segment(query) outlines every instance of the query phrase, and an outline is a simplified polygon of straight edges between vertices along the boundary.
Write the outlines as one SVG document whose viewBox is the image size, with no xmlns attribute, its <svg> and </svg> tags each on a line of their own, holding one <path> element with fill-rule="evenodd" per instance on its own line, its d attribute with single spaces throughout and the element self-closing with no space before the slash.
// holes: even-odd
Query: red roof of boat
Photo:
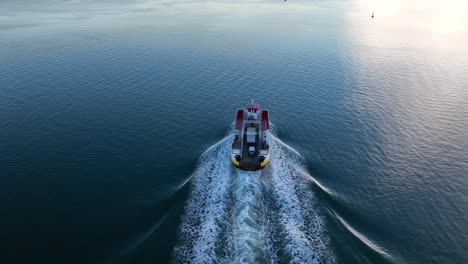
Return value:
<svg viewBox="0 0 468 264">
<path fill-rule="evenodd" d="M 238 109 L 237 111 L 236 120 L 236 129 L 240 129 L 242 125 L 243 113 L 244 111 L 242 109 Z"/>
<path fill-rule="evenodd" d="M 264 125 L 263 128 L 265 130 L 269 129 L 269 114 L 268 110 L 264 109 L 262 112 L 262 116 L 263 124 Z"/>
<path fill-rule="evenodd" d="M 246 108 L 248 109 L 246 110 L 258 110 L 260 109 L 260 105 L 255 103 L 250 103 L 252 104 L 247 104 Z"/>
</svg>

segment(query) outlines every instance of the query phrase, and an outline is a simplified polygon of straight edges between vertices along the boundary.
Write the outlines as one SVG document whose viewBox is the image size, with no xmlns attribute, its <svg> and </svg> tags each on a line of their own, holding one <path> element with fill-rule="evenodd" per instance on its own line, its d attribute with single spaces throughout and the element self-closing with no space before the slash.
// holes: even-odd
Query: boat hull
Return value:
<svg viewBox="0 0 468 264">
<path fill-rule="evenodd" d="M 269 130 L 270 126 L 269 119 L 269 111 L 266 109 L 261 109 L 259 104 L 254 103 L 252 99 L 252 103 L 247 105 L 244 109 L 240 108 L 237 109 L 232 136 L 233 138 L 231 152 L 231 162 L 238 168 L 243 170 L 252 171 L 263 169 L 270 162 L 270 137 Z"/>
<path fill-rule="evenodd" d="M 241 161 L 237 161 L 232 155 L 231 160 L 231 162 L 238 168 L 247 171 L 253 171 L 260 170 L 266 167 L 269 162 L 270 162 L 270 158 L 268 154 L 268 157 L 262 162 L 253 162 Z"/>
</svg>

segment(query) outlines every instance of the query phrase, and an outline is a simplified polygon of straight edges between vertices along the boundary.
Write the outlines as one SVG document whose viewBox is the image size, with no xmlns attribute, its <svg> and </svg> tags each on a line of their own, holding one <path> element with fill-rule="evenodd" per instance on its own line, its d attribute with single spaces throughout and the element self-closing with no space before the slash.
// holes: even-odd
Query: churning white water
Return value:
<svg viewBox="0 0 468 264">
<path fill-rule="evenodd" d="M 328 246 L 328 239 L 324 232 L 324 222 L 319 212 L 311 186 L 311 181 L 303 176 L 308 173 L 305 164 L 297 152 L 275 137 L 272 137 L 271 149 L 272 153 L 270 164 L 264 170 L 252 172 L 243 171 L 235 168 L 229 161 L 230 137 L 227 137 L 214 145 L 202 154 L 199 163 L 191 179 L 192 188 L 179 231 L 179 241 L 174 250 L 174 262 L 179 263 L 275 263 L 279 262 L 298 263 L 334 263 L 335 259 Z"/>
</svg>

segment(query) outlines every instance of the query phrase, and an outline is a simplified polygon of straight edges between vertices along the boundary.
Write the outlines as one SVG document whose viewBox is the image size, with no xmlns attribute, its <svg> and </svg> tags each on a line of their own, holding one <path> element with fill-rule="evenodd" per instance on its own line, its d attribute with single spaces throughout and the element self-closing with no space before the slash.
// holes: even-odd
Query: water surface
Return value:
<svg viewBox="0 0 468 264">
<path fill-rule="evenodd" d="M 428 2 L 424 1 L 155 1 L 137 0 L 15 1 L 0 1 L 0 211 L 0 262 L 5 263 L 47 262 L 52 263 L 163 263 L 188 259 L 218 262 L 272 262 L 377 263 L 460 263 L 468 261 L 468 184 L 465 179 L 468 174 L 468 59 L 467 4 L 463 1 Z M 274 162 L 263 172 L 247 173 L 234 170 L 227 159 L 229 129 L 236 109 L 253 98 L 270 110 L 276 137 Z"/>
</svg>

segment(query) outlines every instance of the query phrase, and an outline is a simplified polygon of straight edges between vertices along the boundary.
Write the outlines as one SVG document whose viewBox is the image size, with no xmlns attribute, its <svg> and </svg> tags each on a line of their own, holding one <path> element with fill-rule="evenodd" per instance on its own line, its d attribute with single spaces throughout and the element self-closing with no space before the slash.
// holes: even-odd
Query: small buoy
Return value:
<svg viewBox="0 0 468 264">
<path fill-rule="evenodd" d="M 374 18 L 374 13 L 372 13 L 371 18 Z"/>
</svg>

